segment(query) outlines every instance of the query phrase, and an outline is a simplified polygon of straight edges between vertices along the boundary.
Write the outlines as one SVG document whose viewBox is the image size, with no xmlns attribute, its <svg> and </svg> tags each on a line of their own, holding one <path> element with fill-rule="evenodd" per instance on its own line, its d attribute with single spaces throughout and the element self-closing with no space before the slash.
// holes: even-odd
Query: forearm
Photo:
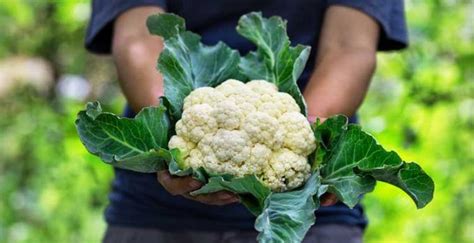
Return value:
<svg viewBox="0 0 474 243">
<path fill-rule="evenodd" d="M 351 117 L 357 110 L 364 98 L 368 88 L 370 80 L 375 68 L 376 61 L 375 52 L 370 50 L 351 48 L 336 48 L 333 50 L 329 50 L 325 53 L 321 55 L 321 60 L 314 71 L 304 92 L 304 96 L 307 103 L 309 116 L 326 117 L 337 114 L 343 114 Z"/>
<path fill-rule="evenodd" d="M 371 77 L 375 69 L 376 63 L 376 55 L 377 43 L 379 35 L 379 26 L 372 18 L 357 10 L 340 6 L 332 6 L 327 11 L 324 21 L 316 61 L 316 66 L 314 71 L 304 92 L 304 96 L 308 106 L 308 112 L 309 116 L 326 117 L 337 114 L 343 114 L 350 116 L 354 114 L 362 102 L 367 91 Z"/>
<path fill-rule="evenodd" d="M 144 107 L 158 104 L 158 97 L 163 94 L 163 84 L 162 77 L 156 69 L 156 64 L 157 58 L 163 47 L 163 43 L 160 38 L 149 34 L 146 28 L 146 18 L 153 13 L 162 12 L 161 8 L 151 7 L 133 8 L 121 15 L 116 21 L 114 27 L 114 36 L 112 46 L 112 54 L 116 66 L 121 88 L 129 104 L 136 113 Z"/>
</svg>

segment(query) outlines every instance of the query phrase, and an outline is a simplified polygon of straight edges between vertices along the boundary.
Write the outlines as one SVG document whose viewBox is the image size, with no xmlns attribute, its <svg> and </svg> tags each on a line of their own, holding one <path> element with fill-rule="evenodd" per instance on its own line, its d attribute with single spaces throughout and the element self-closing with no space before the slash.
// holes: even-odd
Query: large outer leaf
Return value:
<svg viewBox="0 0 474 243">
<path fill-rule="evenodd" d="M 315 221 L 315 211 L 319 206 L 319 197 L 327 190 L 326 186 L 321 186 L 319 175 L 315 172 L 307 181 L 303 188 L 293 191 L 278 193 L 272 193 L 265 201 L 264 209 L 256 220 L 255 227 L 260 233 L 258 236 L 258 242 L 301 242 L 309 228 Z"/>
<path fill-rule="evenodd" d="M 393 151 L 388 152 L 380 146 L 372 136 L 364 132 L 357 125 L 347 124 L 347 118 L 343 116 L 336 116 L 329 119 L 319 126 L 315 127 L 315 135 L 325 153 L 322 158 L 321 169 L 322 183 L 328 185 L 330 191 L 338 195 L 339 199 L 352 208 L 358 201 L 362 194 L 372 191 L 377 180 L 387 182 L 400 188 L 406 192 L 414 201 L 418 208 L 422 208 L 432 200 L 434 189 L 434 184 L 431 178 L 415 163 L 406 163 Z"/>
<path fill-rule="evenodd" d="M 239 74 L 238 65 L 240 58 L 238 52 L 230 48 L 222 42 L 220 42 L 213 46 L 209 46 L 203 45 L 200 41 L 200 36 L 188 31 L 185 31 L 184 20 L 178 16 L 171 14 L 160 14 L 149 17 L 147 23 L 150 33 L 161 36 L 165 39 L 165 49 L 161 52 L 158 64 L 158 68 L 164 78 L 164 92 L 172 107 L 171 114 L 176 121 L 181 117 L 182 107 L 184 98 L 193 90 L 199 87 L 208 86 L 214 87 L 226 80 L 230 78 L 236 78 Z"/>
<path fill-rule="evenodd" d="M 105 162 L 120 168 L 146 173 L 155 172 L 161 169 L 165 168 L 164 160 L 168 160 L 172 157 L 166 149 L 169 138 L 168 134 L 169 126 L 169 121 L 163 106 L 145 108 L 133 119 L 125 118 L 121 118 L 111 113 L 103 112 L 99 103 L 95 102 L 87 104 L 87 109 L 79 112 L 76 122 L 76 127 L 82 142 L 90 153 L 97 155 Z"/>
<path fill-rule="evenodd" d="M 303 114 L 306 114 L 306 106 L 302 95 L 297 85 L 297 81 L 303 70 L 310 52 L 310 47 L 299 45 L 291 48 L 289 39 L 286 32 L 286 22 L 279 17 L 263 18 L 261 14 L 253 12 L 245 15 L 240 18 L 237 29 L 240 34 L 254 43 L 257 47 L 256 52 L 251 52 L 246 56 L 241 59 L 240 66 L 242 74 L 249 79 L 263 79 L 275 83 L 281 91 L 289 93 L 296 101 L 300 107 Z"/>
<path fill-rule="evenodd" d="M 264 205 L 265 200 L 270 193 L 269 188 L 265 187 L 254 175 L 250 175 L 239 178 L 235 178 L 226 174 L 221 176 L 215 176 L 210 178 L 207 184 L 198 190 L 191 193 L 193 195 L 205 194 L 219 191 L 224 190 L 230 191 L 239 194 L 242 203 L 256 216 L 260 214 Z"/>
</svg>

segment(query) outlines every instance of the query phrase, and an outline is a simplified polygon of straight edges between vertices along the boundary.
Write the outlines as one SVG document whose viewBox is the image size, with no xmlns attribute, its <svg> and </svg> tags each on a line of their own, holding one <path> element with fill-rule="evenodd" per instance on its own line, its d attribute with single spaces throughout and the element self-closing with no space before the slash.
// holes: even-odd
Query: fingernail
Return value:
<svg viewBox="0 0 474 243">
<path fill-rule="evenodd" d="M 321 206 L 330 206 L 336 203 L 336 200 L 332 199 L 328 199 L 321 203 Z"/>
<path fill-rule="evenodd" d="M 234 195 L 229 193 L 221 193 L 223 194 L 219 195 L 219 198 L 223 200 L 229 199 L 233 197 L 234 197 Z"/>
<path fill-rule="evenodd" d="M 194 188 L 197 188 L 201 186 L 201 183 L 198 181 L 194 181 L 196 180 L 190 182 L 190 186 Z"/>
<path fill-rule="evenodd" d="M 232 201 L 233 203 L 240 202 L 240 199 L 237 197 L 235 197 Z"/>
</svg>

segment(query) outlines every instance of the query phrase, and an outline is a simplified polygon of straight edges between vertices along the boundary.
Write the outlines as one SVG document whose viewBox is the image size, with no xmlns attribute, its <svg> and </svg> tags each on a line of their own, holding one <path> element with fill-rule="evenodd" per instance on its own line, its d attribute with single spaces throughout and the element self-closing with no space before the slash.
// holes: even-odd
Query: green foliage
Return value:
<svg viewBox="0 0 474 243">
<path fill-rule="evenodd" d="M 82 105 L 73 103 L 66 103 L 63 111 L 57 112 L 58 107 L 54 107 L 30 89 L 22 89 L 0 99 L 2 110 L 0 114 L 0 149 L 2 153 L 0 157 L 0 196 L 2 202 L 0 206 L 0 242 L 79 242 L 96 241 L 100 238 L 105 225 L 102 216 L 102 212 L 107 202 L 107 193 L 112 175 L 111 169 L 98 163 L 98 159 L 88 153 L 77 138 L 77 134 L 74 127 L 71 123 L 75 118 L 76 109 Z"/>
<path fill-rule="evenodd" d="M 17 0 L 13 1 L 1 1 L 0 6 L 0 26 L 2 30 L 0 33 L 0 58 L 7 57 L 10 55 L 18 55 L 41 56 L 50 61 L 54 68 L 57 76 L 61 72 L 75 72 L 82 71 L 87 64 L 84 60 L 86 58 L 86 54 L 82 48 L 84 39 L 84 27 L 87 22 L 90 13 L 89 0 L 62 0 L 58 1 L 54 0 Z"/>
<path fill-rule="evenodd" d="M 158 64 L 158 68 L 164 77 L 164 92 L 171 105 L 171 114 L 176 121 L 181 117 L 181 115 L 184 98 L 193 90 L 199 87 L 208 86 L 216 86 L 231 77 L 236 75 L 238 72 L 239 55 L 237 51 L 230 48 L 225 44 L 221 42 L 214 46 L 205 46 L 200 41 L 200 36 L 185 30 L 184 21 L 182 18 L 173 14 L 152 15 L 147 22 L 150 33 L 164 37 L 166 47 L 160 55 Z"/>
<path fill-rule="evenodd" d="M 307 181 L 303 188 L 286 193 L 273 193 L 265 200 L 264 211 L 256 219 L 255 227 L 260 233 L 258 237 L 258 242 L 301 242 L 304 236 L 314 222 L 315 218 L 314 209 L 319 208 L 319 200 L 313 200 L 319 197 L 326 192 L 327 186 L 322 186 L 320 181 L 319 174 L 315 173 Z M 289 227 L 293 230 L 288 230 Z"/>
<path fill-rule="evenodd" d="M 363 194 L 373 191 L 376 181 L 382 181 L 393 185 L 400 188 L 412 197 L 418 208 L 422 208 L 433 199 L 434 185 L 433 180 L 415 163 L 404 163 L 396 152 L 392 151 L 388 152 L 370 135 L 362 131 L 358 125 L 348 124 L 347 118 L 343 116 L 334 116 L 315 128 L 316 137 L 323 138 L 317 142 L 321 142 L 325 145 L 320 146 L 324 153 L 322 160 L 321 175 L 323 185 L 328 185 L 328 191 L 337 195 L 342 202 L 351 207 L 356 205 Z"/>
<path fill-rule="evenodd" d="M 286 28 L 286 21 L 279 17 L 263 18 L 261 14 L 256 12 L 241 16 L 237 28 L 237 32 L 252 42 L 257 46 L 257 50 L 249 53 L 240 61 L 240 67 L 244 75 L 250 80 L 254 80 L 263 79 L 275 83 L 280 91 L 287 92 L 295 99 L 303 114 L 306 114 L 306 107 L 304 99 L 296 83 L 304 68 L 308 58 L 310 50 L 309 46 L 298 45 L 294 47 L 290 46 L 290 41 L 287 35 Z"/>
</svg>

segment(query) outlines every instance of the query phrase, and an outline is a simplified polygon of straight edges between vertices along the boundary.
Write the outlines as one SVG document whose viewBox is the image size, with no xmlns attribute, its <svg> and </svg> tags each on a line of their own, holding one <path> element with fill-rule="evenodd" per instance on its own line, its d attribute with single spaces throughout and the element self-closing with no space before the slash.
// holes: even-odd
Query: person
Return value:
<svg viewBox="0 0 474 243">
<path fill-rule="evenodd" d="M 188 29 L 202 36 L 202 42 L 211 45 L 221 40 L 244 55 L 255 47 L 236 33 L 235 27 L 240 16 L 253 11 L 261 11 L 265 17 L 277 15 L 288 21 L 288 33 L 292 43 L 310 45 L 312 49 L 307 65 L 298 82 L 307 104 L 309 119 L 322 118 L 337 114 L 352 116 L 351 121 L 356 122 L 355 115 L 364 98 L 376 66 L 376 51 L 401 49 L 407 46 L 407 36 L 403 0 L 380 1 L 376 0 L 303 0 L 299 1 L 281 0 L 243 1 L 223 0 L 218 1 L 202 0 L 93 0 L 92 14 L 86 37 L 86 48 L 93 53 L 112 55 L 117 71 L 121 88 L 128 102 L 124 116 L 131 117 L 143 107 L 157 105 L 159 96 L 163 95 L 163 79 L 155 68 L 157 59 L 163 47 L 163 40 L 159 37 L 150 35 L 145 25 L 148 15 L 164 12 L 172 12 L 184 18 Z M 197 189 L 203 185 L 190 177 L 177 178 L 164 171 L 153 174 L 143 174 L 115 168 L 115 178 L 109 198 L 110 203 L 104 215 L 108 226 L 103 242 L 255 242 L 257 232 L 253 229 L 254 217 L 238 201 L 236 195 L 223 191 L 203 196 L 192 197 L 187 193 Z M 328 194 L 324 196 L 322 207 L 316 212 L 317 222 L 309 231 L 304 242 L 361 242 L 367 221 L 360 205 L 350 209 L 336 200 L 334 195 Z"/>
</svg>

